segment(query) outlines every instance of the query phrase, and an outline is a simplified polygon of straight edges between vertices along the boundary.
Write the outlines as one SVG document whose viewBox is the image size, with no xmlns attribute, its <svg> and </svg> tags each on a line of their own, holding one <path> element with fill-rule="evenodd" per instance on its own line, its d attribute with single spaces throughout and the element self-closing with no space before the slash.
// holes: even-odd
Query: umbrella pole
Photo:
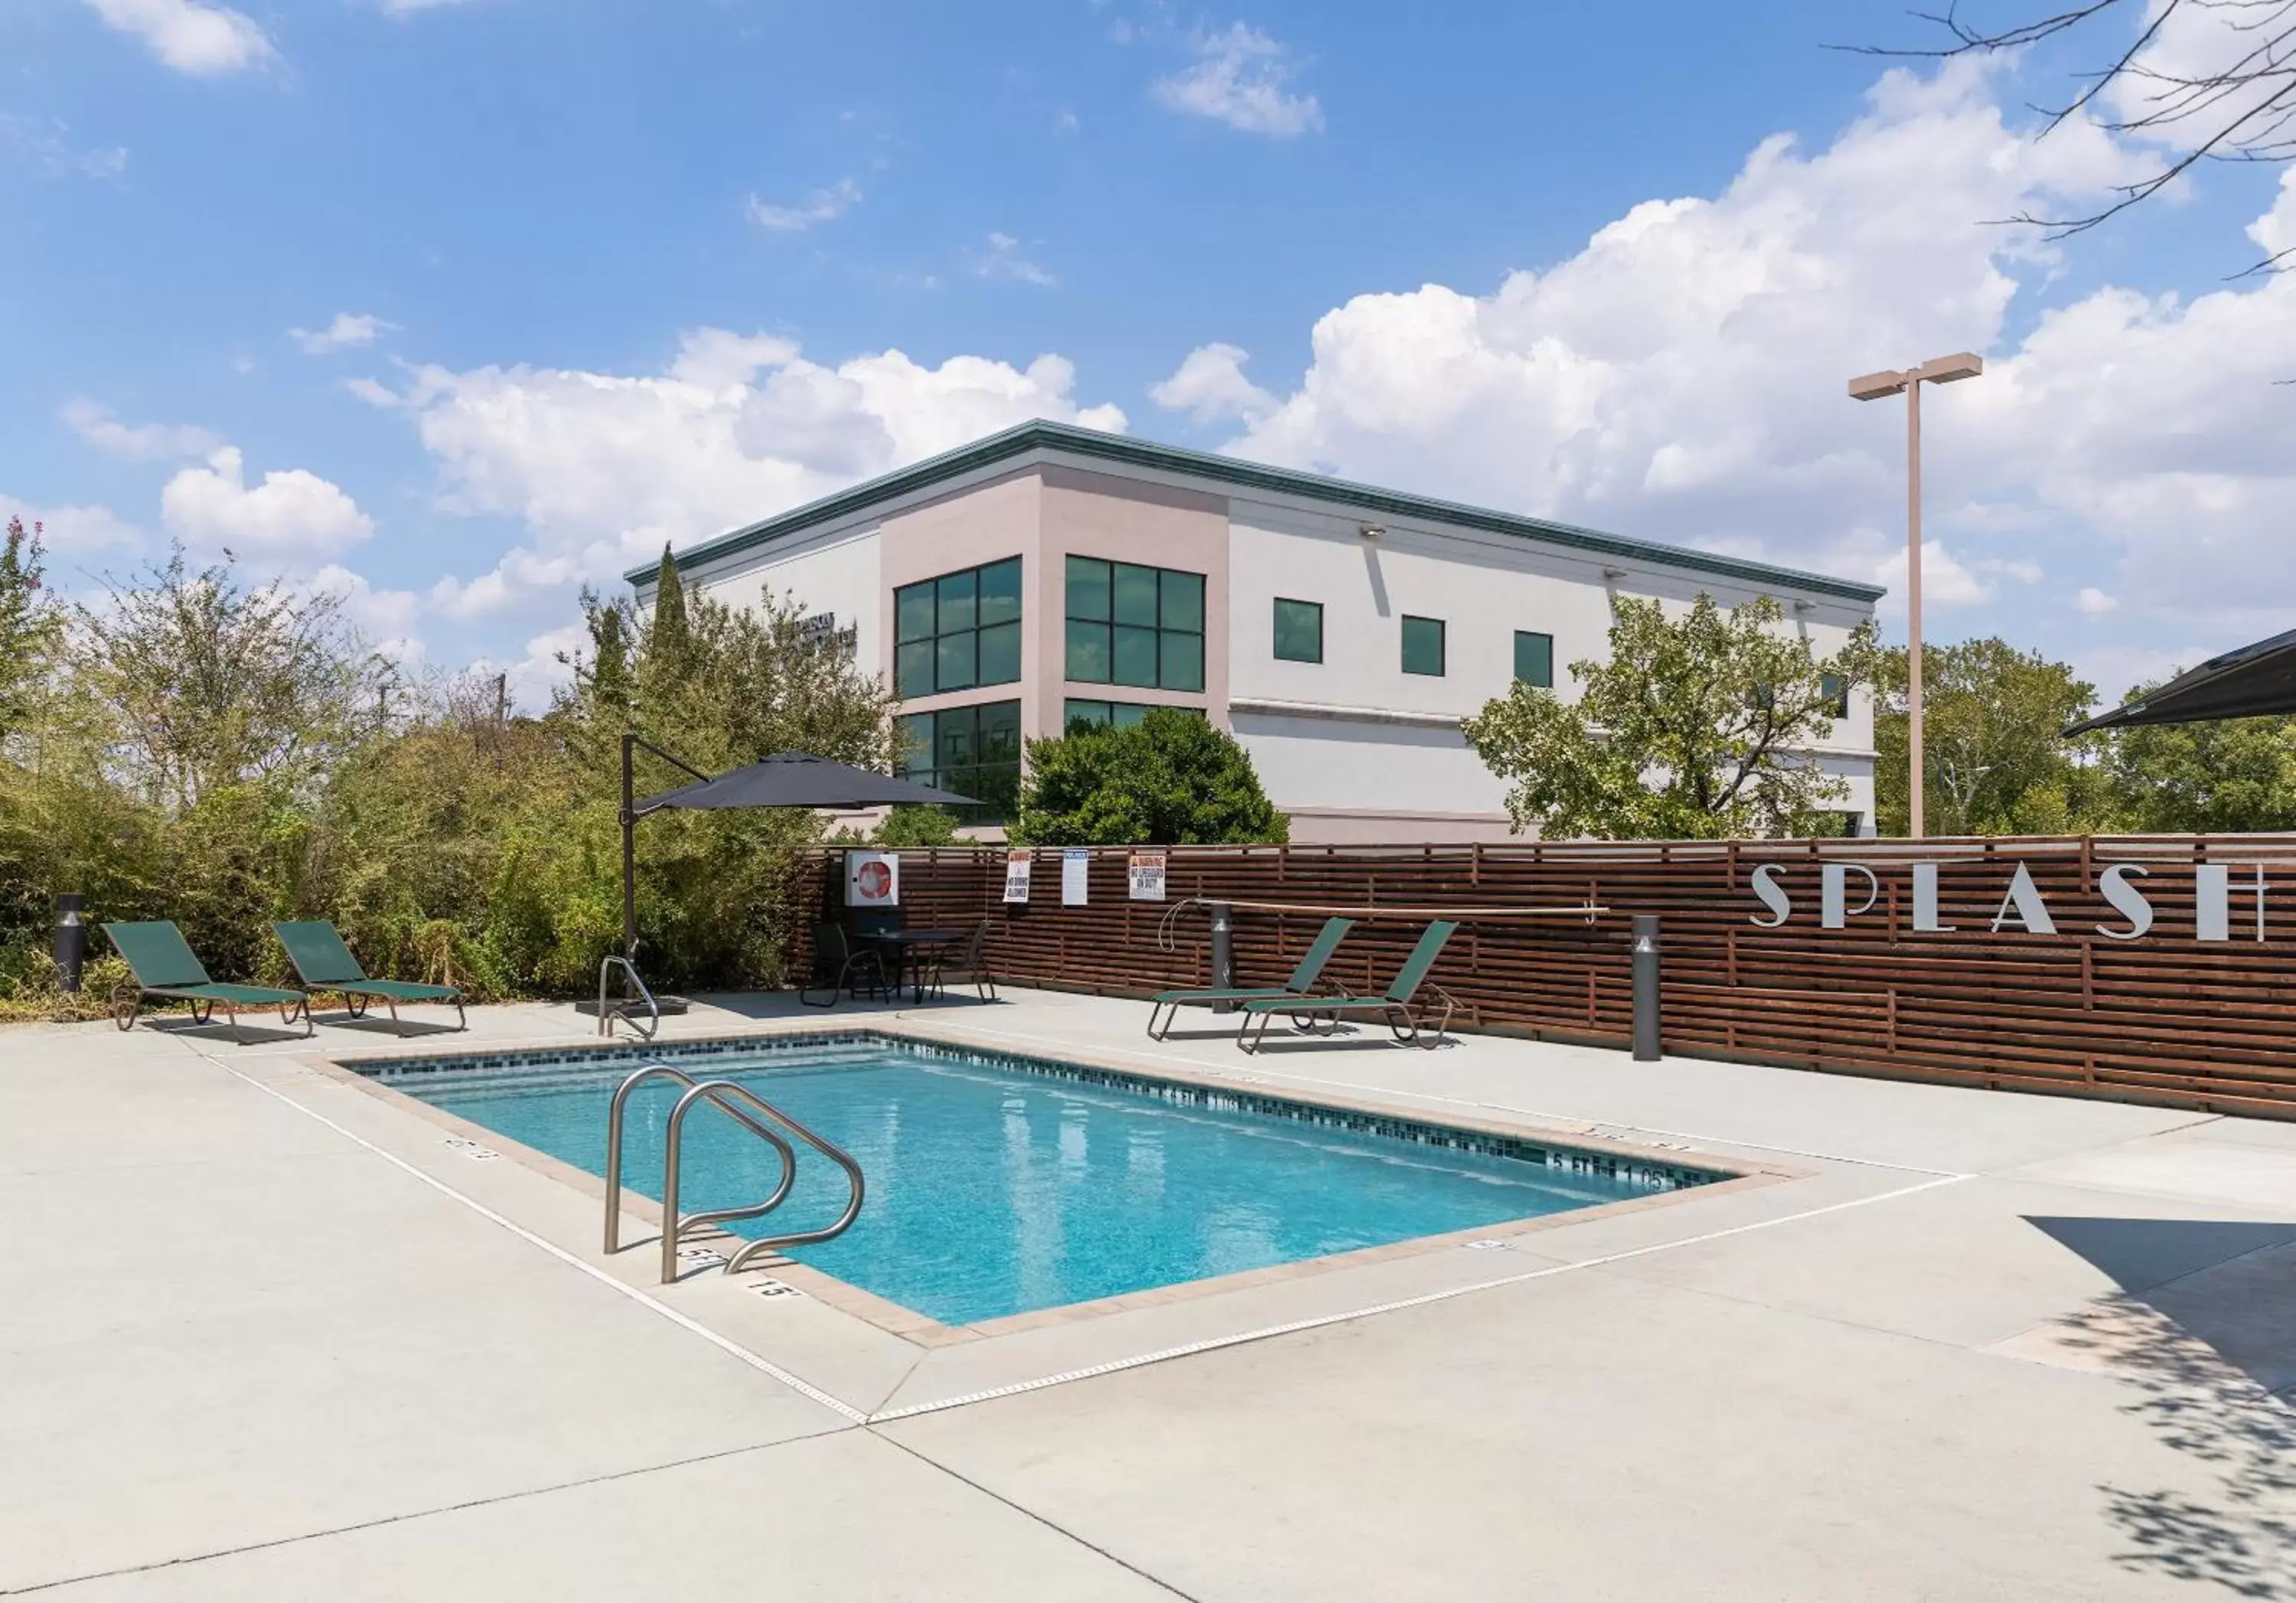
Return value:
<svg viewBox="0 0 2296 1603">
<path fill-rule="evenodd" d="M 637 943 L 635 898 L 635 840 L 634 748 L 637 738 L 633 732 L 625 731 L 621 743 L 621 805 L 620 809 L 623 957 L 634 963 Z"/>
</svg>

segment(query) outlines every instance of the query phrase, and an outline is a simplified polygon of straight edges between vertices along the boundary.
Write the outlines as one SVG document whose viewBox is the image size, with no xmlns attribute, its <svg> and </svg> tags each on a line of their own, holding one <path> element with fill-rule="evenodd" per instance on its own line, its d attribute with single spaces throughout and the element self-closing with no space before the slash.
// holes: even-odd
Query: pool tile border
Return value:
<svg viewBox="0 0 2296 1603">
<path fill-rule="evenodd" d="M 389 1086 L 441 1073 L 509 1073 L 635 1068 L 649 1062 L 755 1056 L 832 1047 L 890 1046 L 945 1061 L 969 1063 L 1148 1097 L 1179 1106 L 1280 1118 L 1324 1128 L 1521 1162 L 1559 1172 L 1594 1175 L 1663 1195 L 1737 1178 L 1741 1171 L 1660 1161 L 1642 1155 L 1537 1139 L 1478 1123 L 1452 1123 L 1201 1081 L 941 1040 L 892 1030 L 871 1027 L 552 1049 L 340 1059 L 341 1066 Z"/>
</svg>

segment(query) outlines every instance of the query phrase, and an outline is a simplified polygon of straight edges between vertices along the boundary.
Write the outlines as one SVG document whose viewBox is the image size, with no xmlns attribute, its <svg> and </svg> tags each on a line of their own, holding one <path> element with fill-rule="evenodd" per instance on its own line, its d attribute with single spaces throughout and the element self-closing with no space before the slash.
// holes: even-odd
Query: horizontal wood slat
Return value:
<svg viewBox="0 0 2296 1603">
<path fill-rule="evenodd" d="M 1466 1029 L 1621 1045 L 1630 1033 L 1628 936 L 1632 914 L 1661 917 L 1664 1033 L 1668 1050 L 1819 1069 L 2296 1119 L 2296 836 L 2134 837 L 1936 841 L 1597 843 L 1168 849 L 1167 903 L 1129 901 L 1125 849 L 1092 849 L 1086 907 L 1061 906 L 1061 852 L 1038 851 L 1030 903 L 1004 906 L 1004 849 L 942 848 L 899 852 L 904 917 L 919 925 L 992 922 L 991 962 L 1013 982 L 1130 997 L 1210 981 L 1209 920 L 1187 898 L 1247 903 L 1234 913 L 1236 984 L 1279 983 L 1322 925 L 1321 907 L 1366 908 L 1326 974 L 1359 993 L 1383 989 L 1433 910 L 1464 922 L 1433 975 L 1461 1004 L 1456 1023 Z M 2143 867 L 2126 878 L 2152 906 L 2151 933 L 2122 941 L 2129 920 L 2105 898 L 2102 878 L 2115 863 Z M 2201 864 L 2227 865 L 2226 941 L 2200 941 Z M 1824 864 L 1846 865 L 1849 908 L 1875 891 L 1870 908 L 1820 928 Z M 1937 931 L 1916 932 L 1912 864 L 1938 863 Z M 1775 863 L 1792 914 L 1775 929 L 1752 888 L 1754 867 Z M 2021 863 L 2055 933 L 2027 931 L 2008 891 Z M 816 884 L 824 906 L 840 897 L 838 853 L 827 853 Z M 1599 908 L 1525 917 L 1522 908 Z"/>
</svg>

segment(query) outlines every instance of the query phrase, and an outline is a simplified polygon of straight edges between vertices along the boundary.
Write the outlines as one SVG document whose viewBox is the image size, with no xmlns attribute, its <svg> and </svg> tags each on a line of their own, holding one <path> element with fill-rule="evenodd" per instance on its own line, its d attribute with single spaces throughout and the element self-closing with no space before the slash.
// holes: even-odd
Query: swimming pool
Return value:
<svg viewBox="0 0 2296 1603">
<path fill-rule="evenodd" d="M 658 1061 L 743 1084 L 851 1153 L 868 1178 L 868 1204 L 848 1234 L 791 1253 L 798 1261 L 946 1324 L 956 1325 L 1645 1196 L 1723 1176 L 1242 1092 L 1232 1093 L 1074 1065 L 873 1036 L 543 1056 L 360 1067 L 405 1092 L 536 1150 L 603 1174 L 606 1109 L 613 1090 L 639 1063 Z M 779 1172 L 772 1153 L 712 1110 L 701 1108 L 685 1124 L 681 1202 L 689 1212 L 760 1201 Z M 726 1227 L 756 1237 L 826 1224 L 844 1205 L 846 1183 L 832 1164 L 800 1148 L 800 1176 L 789 1201 L 769 1217 Z M 624 1181 L 659 1199 L 664 1126 L 682 1087 L 657 1080 L 634 1092 L 628 1111 Z"/>
</svg>

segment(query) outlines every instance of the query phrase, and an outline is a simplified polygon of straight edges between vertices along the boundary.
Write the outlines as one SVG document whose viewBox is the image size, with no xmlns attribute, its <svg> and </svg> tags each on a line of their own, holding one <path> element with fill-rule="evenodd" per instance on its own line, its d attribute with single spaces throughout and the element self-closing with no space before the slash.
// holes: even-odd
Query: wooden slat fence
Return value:
<svg viewBox="0 0 2296 1603">
<path fill-rule="evenodd" d="M 2296 1119 L 2296 836 L 1964 839 L 1960 840 L 1506 844 L 1169 849 L 1167 904 L 1128 900 L 1125 849 L 1094 850 L 1086 907 L 1062 907 L 1059 851 L 1037 851 L 1031 902 L 1004 907 L 1003 850 L 944 849 L 902 852 L 903 912 L 910 924 L 994 923 L 990 953 L 1000 975 L 1021 983 L 1129 996 L 1209 980 L 1208 922 L 1198 908 L 1177 915 L 1174 951 L 1159 950 L 1158 925 L 1182 898 L 1457 910 L 1464 925 L 1433 975 L 1461 1004 L 1464 1028 L 1624 1046 L 1629 1032 L 1628 916 L 1653 912 L 1662 918 L 1664 1033 L 1668 1050 L 1830 1071 L 2087 1096 L 2210 1111 Z M 1280 982 L 1320 925 L 1322 914 L 1239 910 L 1234 917 L 1237 982 Z M 1417 934 L 1418 919 L 1375 918 L 1351 934 L 1330 972 L 1359 992 L 1383 988 Z M 1820 866 L 1832 861 L 1871 871 L 1879 886 L 1871 908 L 1820 927 Z M 2099 880 L 2113 864 L 2134 864 L 2154 923 L 2141 939 L 2112 939 L 2130 924 L 2105 898 Z M 2199 940 L 2197 865 L 2229 864 L 2228 939 Z M 2056 930 L 2033 933 L 2001 911 L 2021 862 Z M 1915 931 L 1912 864 L 1939 863 L 1938 932 Z M 1792 914 L 1775 929 L 1751 882 L 1758 865 L 1775 863 Z M 1595 918 L 1474 919 L 1475 908 L 1598 905 Z M 1849 909 L 1866 900 L 1865 875 L 1849 872 Z M 834 853 L 820 876 L 824 899 L 836 896 Z"/>
</svg>

